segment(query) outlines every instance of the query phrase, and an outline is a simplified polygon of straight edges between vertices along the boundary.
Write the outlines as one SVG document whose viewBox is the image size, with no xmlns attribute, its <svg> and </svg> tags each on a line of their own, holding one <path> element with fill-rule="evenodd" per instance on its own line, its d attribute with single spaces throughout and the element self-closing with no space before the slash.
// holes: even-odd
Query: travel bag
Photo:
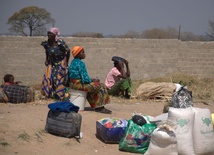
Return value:
<svg viewBox="0 0 214 155">
<path fill-rule="evenodd" d="M 18 85 L 13 84 L 11 85 L 4 85 L 4 91 L 6 94 L 8 98 L 9 102 L 14 103 L 25 103 L 29 102 L 34 101 L 35 97 L 35 91 L 33 87 Z"/>
<path fill-rule="evenodd" d="M 54 112 L 50 110 L 49 111 L 47 116 L 45 129 L 48 133 L 53 134 L 59 136 L 70 138 L 73 137 L 81 138 L 80 132 L 81 130 L 81 126 L 82 118 L 81 114 L 77 113 L 73 111 L 69 112 Z"/>
</svg>

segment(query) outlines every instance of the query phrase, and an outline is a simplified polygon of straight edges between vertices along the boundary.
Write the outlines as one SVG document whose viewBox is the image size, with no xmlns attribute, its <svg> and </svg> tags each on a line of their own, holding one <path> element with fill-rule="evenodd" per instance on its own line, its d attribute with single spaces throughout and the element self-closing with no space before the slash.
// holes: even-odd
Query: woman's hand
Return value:
<svg viewBox="0 0 214 155">
<path fill-rule="evenodd" d="M 67 67 L 68 65 L 66 56 L 62 61 L 62 65 L 63 67 Z"/>
<path fill-rule="evenodd" d="M 48 66 L 48 60 L 45 61 L 45 66 Z"/>
<path fill-rule="evenodd" d="M 126 60 L 124 62 L 126 66 L 127 66 L 129 62 Z"/>
</svg>

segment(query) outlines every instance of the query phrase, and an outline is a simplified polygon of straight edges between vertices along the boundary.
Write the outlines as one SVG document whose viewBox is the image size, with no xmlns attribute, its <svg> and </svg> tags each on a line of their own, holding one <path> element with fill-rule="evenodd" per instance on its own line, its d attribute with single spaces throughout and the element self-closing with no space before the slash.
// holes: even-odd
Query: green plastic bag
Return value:
<svg viewBox="0 0 214 155">
<path fill-rule="evenodd" d="M 150 142 L 150 140 L 152 133 L 157 127 L 155 124 L 151 124 L 147 123 L 141 126 L 136 124 L 130 119 L 129 121 L 128 119 L 128 124 L 124 135 L 120 141 L 119 144 L 119 150 L 121 151 L 125 151 L 129 152 L 138 153 L 144 154 L 147 150 Z"/>
</svg>

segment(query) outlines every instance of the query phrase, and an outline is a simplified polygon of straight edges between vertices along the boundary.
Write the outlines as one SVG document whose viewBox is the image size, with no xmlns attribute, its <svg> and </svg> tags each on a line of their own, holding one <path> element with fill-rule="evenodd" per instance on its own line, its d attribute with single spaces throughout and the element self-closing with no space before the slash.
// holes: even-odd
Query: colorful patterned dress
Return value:
<svg viewBox="0 0 214 155">
<path fill-rule="evenodd" d="M 82 90 L 87 92 L 87 100 L 93 109 L 94 108 L 100 107 L 102 106 L 108 103 L 109 103 L 109 97 L 108 92 L 106 87 L 103 83 L 97 82 L 92 82 L 92 81 L 88 74 L 85 64 L 81 59 L 75 58 L 74 58 L 70 64 L 69 67 L 69 73 L 70 83 L 69 85 L 71 89 Z"/>
<path fill-rule="evenodd" d="M 58 75 L 66 74 L 64 66 L 62 66 L 62 62 L 66 56 L 67 52 L 70 51 L 70 50 L 67 44 L 62 39 L 58 39 L 56 44 L 55 46 L 51 46 L 48 42 L 47 40 L 41 43 L 41 44 L 45 49 L 48 55 L 48 61 L 49 64 L 46 71 L 47 73 L 46 74 L 50 76 L 50 83 L 51 83 L 48 87 L 50 88 L 45 87 L 48 85 L 45 85 L 43 82 L 43 90 L 44 90 L 47 97 L 50 97 L 55 94 L 58 95 L 59 98 L 63 99 L 64 97 L 65 87 L 62 87 L 63 80 L 61 76 Z M 57 93 L 56 90 L 59 86 L 59 84 L 61 84 L 60 89 L 62 90 L 57 90 Z M 48 79 L 49 78 L 45 79 L 48 80 Z M 46 80 L 45 83 L 47 82 Z M 66 75 L 62 75 L 64 76 Z M 44 80 L 43 81 L 44 83 Z"/>
</svg>

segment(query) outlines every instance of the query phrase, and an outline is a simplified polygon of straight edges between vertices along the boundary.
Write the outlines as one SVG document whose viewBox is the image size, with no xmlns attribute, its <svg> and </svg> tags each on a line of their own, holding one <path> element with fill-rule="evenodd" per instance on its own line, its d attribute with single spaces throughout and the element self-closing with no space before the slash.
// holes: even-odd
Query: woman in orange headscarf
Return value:
<svg viewBox="0 0 214 155">
<path fill-rule="evenodd" d="M 72 53 L 74 58 L 71 62 L 69 66 L 69 72 L 70 84 L 70 88 L 74 89 L 79 90 L 87 91 L 87 99 L 91 107 L 97 112 L 107 113 L 109 114 L 112 112 L 103 106 L 108 103 L 109 103 L 109 97 L 108 92 L 106 87 L 102 82 L 101 84 L 99 79 L 93 79 L 89 77 L 86 67 L 85 63 L 81 60 L 84 59 L 86 56 L 83 47 L 79 46 L 74 46 L 72 49 Z"/>
</svg>

